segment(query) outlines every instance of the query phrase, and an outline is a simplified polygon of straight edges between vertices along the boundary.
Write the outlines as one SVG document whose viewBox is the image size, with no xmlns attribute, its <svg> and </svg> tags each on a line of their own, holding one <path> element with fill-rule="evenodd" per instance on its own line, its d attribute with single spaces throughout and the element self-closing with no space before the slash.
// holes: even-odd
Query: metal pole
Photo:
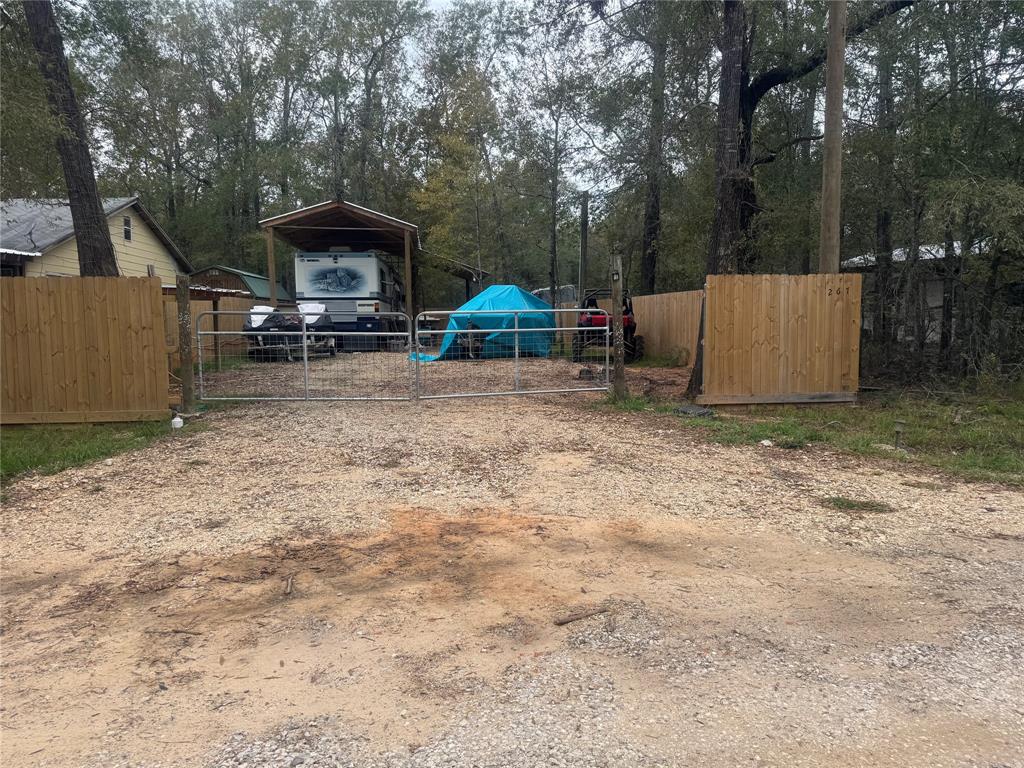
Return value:
<svg viewBox="0 0 1024 768">
<path fill-rule="evenodd" d="M 605 386 L 610 388 L 611 380 L 611 364 L 610 359 L 612 342 L 611 331 L 610 317 L 606 318 L 605 329 Z"/>
<path fill-rule="evenodd" d="M 205 396 L 203 369 L 204 364 L 203 359 L 203 343 L 202 338 L 203 334 L 201 330 L 197 328 L 198 358 L 198 376 L 199 398 L 201 401 Z M 215 335 L 215 343 L 219 339 L 219 335 Z M 218 371 L 220 369 L 218 360 Z M 199 324 L 197 320 L 197 326 Z"/>
<path fill-rule="evenodd" d="M 514 313 L 514 375 L 515 391 L 520 391 L 520 369 L 519 328 L 519 314 L 516 310 Z"/>
<path fill-rule="evenodd" d="M 308 353 L 308 347 L 306 321 L 305 315 L 302 315 L 302 340 L 303 362 L 304 384 L 304 399 L 309 401 L 309 376 Z"/>
<path fill-rule="evenodd" d="M 419 318 L 418 316 L 414 323 L 408 315 L 407 318 L 407 329 L 410 334 L 410 348 L 414 354 L 414 376 L 413 399 L 419 399 L 420 393 L 420 348 L 418 328 Z"/>
</svg>

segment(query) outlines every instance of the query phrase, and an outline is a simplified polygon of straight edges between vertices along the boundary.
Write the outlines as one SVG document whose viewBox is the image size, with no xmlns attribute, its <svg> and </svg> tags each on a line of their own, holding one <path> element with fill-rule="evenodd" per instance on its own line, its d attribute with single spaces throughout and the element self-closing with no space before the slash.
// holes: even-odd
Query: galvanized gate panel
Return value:
<svg viewBox="0 0 1024 768">
<path fill-rule="evenodd" d="M 610 322 L 604 310 L 566 310 L 452 311 L 420 313 L 414 325 L 405 313 L 378 313 L 365 320 L 386 330 L 337 330 L 315 323 L 315 313 L 290 312 L 214 311 L 200 314 L 196 320 L 199 399 L 208 400 L 398 400 L 607 391 L 610 385 Z M 511 327 L 486 327 L 496 315 L 512 316 Z M 292 320 L 287 331 L 269 328 L 285 318 Z M 254 328 L 245 323 L 252 314 L 263 318 Z"/>
<path fill-rule="evenodd" d="M 320 314 L 276 311 L 265 313 L 220 311 L 202 313 L 197 319 L 199 398 L 205 400 L 408 400 L 414 397 L 414 362 L 410 354 L 411 318 L 403 313 L 378 313 L 364 318 L 385 330 L 333 330 L 311 324 Z M 273 321 L 292 317 L 295 328 L 283 331 L 266 329 Z M 245 318 L 255 314 L 264 319 L 257 328 L 245 327 Z"/>
<path fill-rule="evenodd" d="M 577 309 L 556 310 L 488 310 L 425 312 L 417 316 L 415 333 L 416 391 L 420 399 L 606 391 L 610 384 L 610 325 L 606 311 L 596 309 L 583 312 L 593 324 L 580 326 L 581 311 Z M 496 318 L 512 317 L 512 327 L 494 327 Z"/>
</svg>

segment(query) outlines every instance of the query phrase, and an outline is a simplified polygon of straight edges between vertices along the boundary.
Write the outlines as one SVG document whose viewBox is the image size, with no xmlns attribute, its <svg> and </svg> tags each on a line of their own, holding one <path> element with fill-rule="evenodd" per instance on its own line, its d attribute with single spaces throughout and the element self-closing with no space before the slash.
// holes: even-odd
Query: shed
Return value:
<svg viewBox="0 0 1024 768">
<path fill-rule="evenodd" d="M 270 281 L 266 276 L 223 265 L 214 265 L 192 273 L 191 282 L 198 286 L 204 286 L 214 289 L 224 289 L 249 295 L 254 299 L 273 301 L 282 300 L 291 302 L 292 298 L 282 282 L 278 281 L 273 297 L 270 288 Z"/>
<path fill-rule="evenodd" d="M 277 289 L 275 277 L 274 248 L 275 237 L 302 251 L 326 251 L 346 247 L 353 251 L 379 251 L 404 261 L 404 286 L 407 299 L 405 310 L 415 316 L 414 275 L 418 261 L 423 256 L 418 229 L 416 225 L 344 200 L 325 201 L 325 202 L 262 220 L 258 223 L 265 233 L 267 254 L 267 269 L 271 285 L 270 303 L 274 301 Z M 484 273 L 466 264 L 448 259 L 435 259 L 437 267 L 448 273 L 465 280 L 468 294 L 471 281 L 479 283 Z"/>
</svg>

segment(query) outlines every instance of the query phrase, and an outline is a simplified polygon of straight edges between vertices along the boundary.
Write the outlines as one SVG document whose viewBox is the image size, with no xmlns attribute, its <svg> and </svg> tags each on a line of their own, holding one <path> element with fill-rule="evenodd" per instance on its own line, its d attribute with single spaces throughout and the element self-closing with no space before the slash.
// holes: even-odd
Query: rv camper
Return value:
<svg viewBox="0 0 1024 768">
<path fill-rule="evenodd" d="M 295 295 L 298 302 L 317 302 L 324 305 L 335 331 L 369 333 L 375 332 L 388 333 L 405 331 L 405 327 L 400 318 L 381 317 L 379 313 L 402 312 L 404 308 L 404 290 L 393 268 L 374 251 L 362 252 L 297 252 L 295 258 Z M 345 339 L 345 349 L 384 349 L 388 347 L 388 337 L 360 336 L 345 336 L 337 339 Z"/>
</svg>

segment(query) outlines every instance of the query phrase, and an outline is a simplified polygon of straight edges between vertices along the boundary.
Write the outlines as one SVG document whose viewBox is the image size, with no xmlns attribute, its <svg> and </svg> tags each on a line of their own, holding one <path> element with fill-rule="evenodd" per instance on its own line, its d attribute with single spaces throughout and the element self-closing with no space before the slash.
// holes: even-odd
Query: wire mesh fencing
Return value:
<svg viewBox="0 0 1024 768">
<path fill-rule="evenodd" d="M 493 310 L 426 312 L 417 316 L 415 337 L 416 395 L 423 399 L 476 396 L 603 391 L 609 389 L 610 375 L 609 354 L 610 328 L 607 315 L 603 310 Z"/>
<path fill-rule="evenodd" d="M 198 388 L 200 400 L 398 400 L 501 395 L 603 391 L 610 387 L 610 324 L 604 310 L 547 310 L 455 311 L 421 313 L 413 331 L 411 318 L 401 313 L 380 313 L 337 323 L 327 313 L 287 312 L 258 308 L 248 312 L 226 311 L 205 312 L 197 317 Z"/>
<path fill-rule="evenodd" d="M 208 312 L 197 317 L 198 381 L 200 398 L 206 400 L 407 400 L 414 396 L 414 362 L 410 354 L 411 318 L 401 313 L 382 313 L 354 318 L 342 325 L 343 331 L 325 313 L 268 311 Z"/>
</svg>

